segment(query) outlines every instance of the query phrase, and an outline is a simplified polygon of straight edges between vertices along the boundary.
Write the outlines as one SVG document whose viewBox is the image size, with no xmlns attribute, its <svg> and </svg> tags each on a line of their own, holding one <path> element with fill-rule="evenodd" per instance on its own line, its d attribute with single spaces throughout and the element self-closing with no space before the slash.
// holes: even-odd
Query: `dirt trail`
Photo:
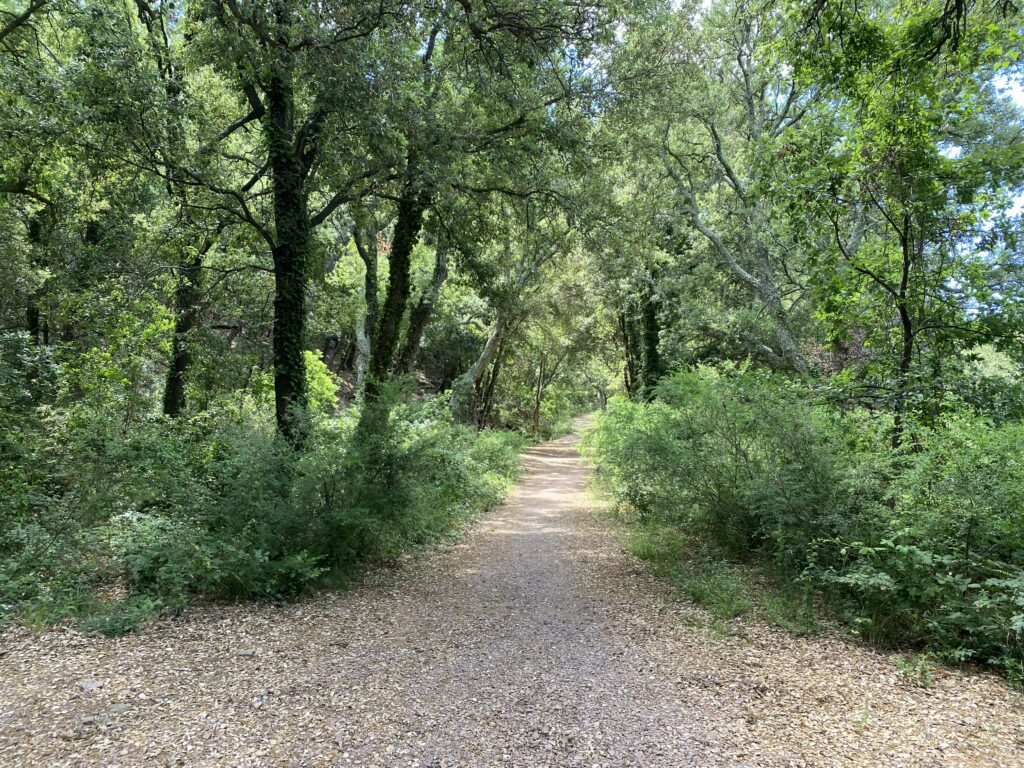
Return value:
<svg viewBox="0 0 1024 768">
<path fill-rule="evenodd" d="M 110 640 L 64 631 L 42 634 L 10 633 L 0 638 L 0 766 L 108 765 L 113 766 L 603 766 L 1024 766 L 1024 710 L 1021 698 L 992 676 L 942 673 L 931 690 L 914 689 L 900 679 L 890 658 L 831 636 L 797 639 L 753 621 L 716 634 L 698 609 L 669 600 L 667 589 L 630 560 L 585 490 L 588 474 L 571 436 L 532 449 L 525 457 L 527 476 L 505 505 L 484 518 L 459 545 L 347 593 L 324 595 L 296 605 L 199 608 L 130 637 Z"/>
</svg>

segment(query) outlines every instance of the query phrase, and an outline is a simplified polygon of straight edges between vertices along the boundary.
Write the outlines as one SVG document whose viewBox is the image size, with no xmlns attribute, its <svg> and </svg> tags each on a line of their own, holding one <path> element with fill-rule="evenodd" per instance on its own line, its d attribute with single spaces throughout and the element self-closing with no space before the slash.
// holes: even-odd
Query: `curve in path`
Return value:
<svg viewBox="0 0 1024 768">
<path fill-rule="evenodd" d="M 526 476 L 505 504 L 474 526 L 462 543 L 347 593 L 327 594 L 297 605 L 199 608 L 137 636 L 107 640 L 65 631 L 41 635 L 7 634 L 0 657 L 0 766 L 108 765 L 273 766 L 646 766 L 1019 765 L 1021 709 L 1001 683 L 989 677 L 957 677 L 950 686 L 961 705 L 947 708 L 898 682 L 887 658 L 833 637 L 798 640 L 775 630 L 753 627 L 723 633 L 710 631 L 699 611 L 669 600 L 667 591 L 622 554 L 619 542 L 584 494 L 588 475 L 572 435 L 531 449 L 524 457 Z M 994 726 L 965 725 L 958 719 L 966 710 Z"/>
</svg>

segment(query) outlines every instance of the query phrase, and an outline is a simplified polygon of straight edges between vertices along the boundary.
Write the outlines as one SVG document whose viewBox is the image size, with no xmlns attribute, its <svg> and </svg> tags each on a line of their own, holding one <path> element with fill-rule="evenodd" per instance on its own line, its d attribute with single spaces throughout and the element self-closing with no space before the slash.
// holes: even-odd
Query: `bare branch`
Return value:
<svg viewBox="0 0 1024 768">
<path fill-rule="evenodd" d="M 2 27 L 0 27 L 0 43 L 9 35 L 22 26 L 29 22 L 32 16 L 50 2 L 50 0 L 30 0 L 29 4 L 23 12 L 19 14 L 9 14 L 5 11 L 3 15 L 11 15 L 10 20 Z"/>
</svg>

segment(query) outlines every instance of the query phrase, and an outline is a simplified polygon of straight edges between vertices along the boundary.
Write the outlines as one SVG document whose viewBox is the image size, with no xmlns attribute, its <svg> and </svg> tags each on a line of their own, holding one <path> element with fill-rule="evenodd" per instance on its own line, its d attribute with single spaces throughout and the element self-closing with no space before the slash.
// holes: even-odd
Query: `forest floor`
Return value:
<svg viewBox="0 0 1024 768">
<path fill-rule="evenodd" d="M 139 634 L 110 640 L 61 629 L 35 635 L 21 629 L 0 636 L 0 766 L 31 766 L 493 766 L 672 766 L 1024 766 L 1024 698 L 991 674 L 940 671 L 930 689 L 913 688 L 897 671 L 893 658 L 831 634 L 798 638 L 753 619 L 730 622 L 727 633 L 624 553 L 621 538 L 599 505 L 585 494 L 589 474 L 570 435 L 527 452 L 527 475 L 506 503 L 474 525 L 460 543 L 399 568 L 379 572 L 350 592 L 323 594 L 293 605 L 205 606 L 156 623 Z"/>
</svg>

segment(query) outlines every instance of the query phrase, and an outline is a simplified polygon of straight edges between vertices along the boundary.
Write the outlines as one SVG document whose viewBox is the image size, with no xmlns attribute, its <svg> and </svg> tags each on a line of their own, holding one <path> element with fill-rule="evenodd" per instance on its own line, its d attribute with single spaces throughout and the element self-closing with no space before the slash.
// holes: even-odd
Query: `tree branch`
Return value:
<svg viewBox="0 0 1024 768">
<path fill-rule="evenodd" d="M 0 43 L 9 35 L 29 21 L 34 14 L 48 4 L 51 0 L 30 0 L 29 4 L 23 12 L 19 14 L 11 14 L 4 12 L 5 15 L 10 15 L 13 17 L 2 27 L 0 27 Z"/>
</svg>

